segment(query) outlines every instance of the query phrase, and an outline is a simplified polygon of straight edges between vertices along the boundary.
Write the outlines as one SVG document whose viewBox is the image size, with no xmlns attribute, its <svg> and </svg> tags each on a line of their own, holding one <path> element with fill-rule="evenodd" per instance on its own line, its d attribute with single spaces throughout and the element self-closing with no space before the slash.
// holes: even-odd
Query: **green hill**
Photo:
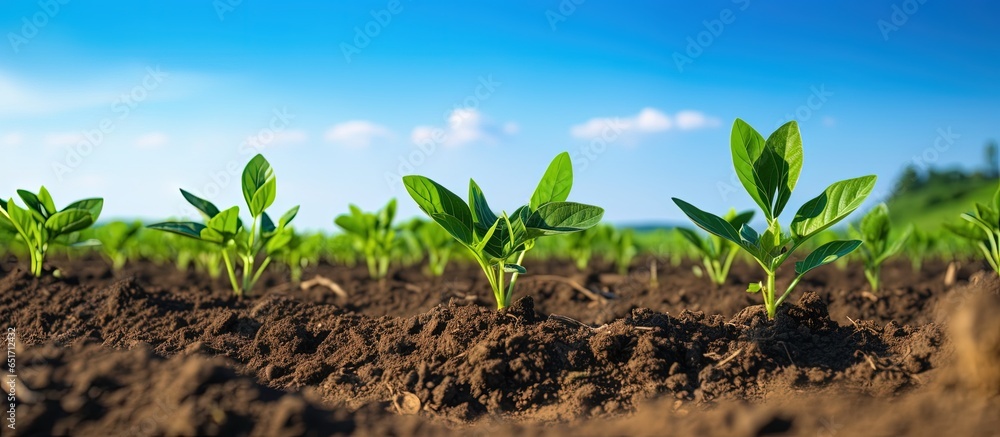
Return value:
<svg viewBox="0 0 1000 437">
<path fill-rule="evenodd" d="M 955 223 L 961 213 L 971 211 L 975 202 L 987 203 L 1000 186 L 1000 179 L 993 179 L 982 177 L 970 177 L 953 180 L 934 180 L 907 190 L 895 196 L 887 203 L 890 209 L 894 226 L 912 223 L 919 229 L 930 231 L 939 230 L 944 223 Z"/>
</svg>

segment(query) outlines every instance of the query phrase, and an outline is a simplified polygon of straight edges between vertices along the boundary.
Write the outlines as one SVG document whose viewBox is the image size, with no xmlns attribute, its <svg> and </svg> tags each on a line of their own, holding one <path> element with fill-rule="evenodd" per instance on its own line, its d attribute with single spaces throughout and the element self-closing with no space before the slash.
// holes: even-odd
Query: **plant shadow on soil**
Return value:
<svg viewBox="0 0 1000 437">
<path fill-rule="evenodd" d="M 989 295 L 1000 283 L 969 265 L 958 270 L 959 292 L 942 284 L 947 266 L 932 262 L 917 276 L 900 263 L 887 270 L 889 288 L 876 300 L 860 296 L 865 278 L 833 269 L 802 283 L 796 304 L 783 306 L 773 322 L 744 290 L 757 272 L 747 266 L 736 267 L 731 283 L 714 288 L 690 273 L 690 265 L 662 269 L 659 286 L 651 288 L 641 261 L 627 278 L 595 271 L 580 273 L 560 262 L 528 267 L 547 276 L 525 280 L 514 306 L 498 313 L 478 290 L 485 289 L 474 270 L 461 267 L 438 280 L 424 278 L 418 268 L 398 270 L 383 284 L 365 279 L 363 269 L 323 266 L 305 275 L 328 277 L 349 294 L 346 299 L 323 287 L 301 290 L 282 283 L 280 274 L 270 272 L 261 283 L 267 291 L 241 301 L 230 298 L 223 283 L 142 262 L 115 276 L 95 260 L 57 262 L 71 280 L 35 279 L 8 262 L 0 287 L 0 311 L 17 327 L 24 393 L 18 426 L 29 433 L 91 435 L 125 431 L 152 435 L 233 434 L 268 435 L 334 434 L 385 435 L 607 433 L 650 434 L 693 432 L 756 435 L 785 432 L 816 434 L 826 429 L 849 430 L 858 423 L 843 423 L 850 414 L 877 419 L 852 408 L 887 411 L 886 401 L 923 410 L 931 398 L 952 400 L 966 411 L 983 415 L 961 426 L 970 432 L 996 429 L 996 396 L 970 396 L 949 372 L 953 348 L 938 310 L 957 296 Z M 900 410 L 894 417 L 912 416 L 939 425 L 948 422 L 947 416 Z M 821 399 L 811 412 L 801 406 L 803 399 Z M 842 422 L 817 420 L 825 414 L 838 416 Z"/>
</svg>

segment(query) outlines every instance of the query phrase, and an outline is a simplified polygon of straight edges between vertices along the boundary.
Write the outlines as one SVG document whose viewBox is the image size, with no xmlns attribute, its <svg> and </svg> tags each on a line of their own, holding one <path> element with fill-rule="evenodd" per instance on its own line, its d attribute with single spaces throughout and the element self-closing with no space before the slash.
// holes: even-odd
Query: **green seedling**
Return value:
<svg viewBox="0 0 1000 437">
<path fill-rule="evenodd" d="M 574 263 L 578 271 L 585 272 L 593 257 L 594 243 L 604 231 L 601 227 L 595 227 L 582 232 L 567 235 L 564 239 L 566 243 L 565 253 Z"/>
<path fill-rule="evenodd" d="M 531 198 L 529 204 L 519 207 L 511 214 L 503 212 L 498 216 L 490 208 L 482 191 L 473 179 L 469 182 L 469 204 L 442 186 L 424 176 L 404 176 L 404 186 L 423 212 L 442 227 L 455 239 L 469 250 L 486 275 L 494 294 L 498 309 L 507 308 L 511 302 L 518 276 L 527 272 L 522 265 L 525 255 L 541 237 L 580 232 L 597 225 L 603 216 L 603 208 L 566 201 L 572 186 L 572 168 L 569 153 L 562 153 L 553 160 Z M 505 287 L 507 273 L 511 275 L 509 286 Z"/>
<path fill-rule="evenodd" d="M 284 248 L 292 238 L 293 232 L 288 225 L 298 213 L 299 206 L 291 208 L 276 224 L 265 211 L 273 204 L 276 196 L 276 180 L 273 169 L 264 157 L 258 153 L 246 166 L 242 175 L 242 192 L 252 217 L 252 227 L 246 230 L 239 216 L 239 206 L 234 206 L 226 210 L 221 210 L 213 204 L 182 189 L 183 197 L 202 214 L 207 223 L 187 222 L 167 222 L 151 225 L 150 228 L 169 232 L 209 243 L 222 255 L 235 295 L 240 298 L 251 291 L 271 261 L 272 256 Z M 233 260 L 234 254 L 241 263 L 243 281 L 238 281 Z M 264 252 L 265 258 L 258 268 L 256 257 Z"/>
<path fill-rule="evenodd" d="M 618 274 L 625 277 L 628 274 L 631 264 L 637 253 L 636 245 L 634 244 L 635 234 L 633 229 L 626 229 L 620 230 L 613 227 L 608 227 L 608 240 L 611 245 L 610 249 L 610 253 Z"/>
<path fill-rule="evenodd" d="M 386 277 L 395 241 L 396 233 L 392 226 L 392 222 L 395 216 L 397 203 L 394 198 L 382 209 L 374 213 L 366 213 L 354 205 L 350 205 L 350 213 L 339 216 L 334 222 L 352 237 L 354 248 L 364 254 L 370 277 L 374 279 L 382 279 Z"/>
<path fill-rule="evenodd" d="M 960 217 L 967 222 L 962 225 L 945 225 L 949 230 L 972 243 L 981 251 L 990 267 L 1000 275 L 1000 188 L 993 197 L 990 205 L 976 202 L 974 211 L 970 213 L 963 213 Z"/>
<path fill-rule="evenodd" d="M 118 272 L 122 270 L 129 259 L 134 254 L 133 245 L 135 238 L 142 226 L 140 223 L 113 222 L 102 225 L 94 230 L 94 237 L 101 242 L 100 251 L 102 255 L 112 266 L 113 271 Z"/>
<path fill-rule="evenodd" d="M 779 297 L 776 293 L 775 277 L 779 268 L 801 245 L 818 233 L 841 221 L 860 206 L 873 189 L 877 177 L 873 175 L 837 182 L 829 186 L 823 193 L 804 204 L 796 213 L 790 225 L 790 233 L 784 233 L 778 218 L 785 207 L 797 182 L 802 166 L 803 155 L 801 139 L 797 123 L 793 121 L 781 126 L 766 140 L 743 120 L 737 119 L 734 124 L 731 137 L 732 156 L 737 175 L 747 192 L 763 212 L 768 225 L 762 234 L 745 224 L 739 230 L 723 218 L 701 210 L 680 199 L 672 199 L 697 226 L 712 234 L 737 244 L 754 258 L 766 273 L 766 285 L 763 281 L 750 285 L 748 292 L 761 293 L 769 319 L 774 319 L 776 311 L 807 272 L 835 261 L 858 248 L 863 242 L 856 240 L 838 240 L 824 244 L 795 265 L 796 276 Z"/>
<path fill-rule="evenodd" d="M 911 262 L 911 267 L 914 272 L 921 272 L 924 262 L 927 258 L 936 248 L 938 241 L 938 236 L 929 234 L 931 233 L 918 229 L 914 229 L 905 246 L 904 250 Z"/>
<path fill-rule="evenodd" d="M 873 293 L 879 293 L 881 282 L 881 267 L 886 260 L 900 252 L 912 232 L 912 226 L 908 226 L 898 235 L 892 235 L 892 229 L 888 208 L 885 204 L 879 204 L 863 217 L 858 229 L 851 227 L 851 233 L 864 241 L 859 251 L 861 257 L 864 263 L 864 271 Z"/>
<path fill-rule="evenodd" d="M 69 244 L 64 241 L 69 234 L 85 229 L 94 224 L 99 217 L 103 207 L 103 199 L 97 198 L 81 200 L 73 203 L 61 210 L 57 210 L 49 191 L 43 185 L 37 194 L 23 189 L 16 192 L 27 208 L 19 207 L 12 198 L 6 201 L 0 199 L 0 226 L 19 235 L 27 247 L 29 253 L 31 273 L 38 278 L 42 275 L 45 256 L 52 244 L 62 244 L 73 246 L 95 246 L 95 241 L 85 241 Z"/>
<path fill-rule="evenodd" d="M 677 228 L 678 232 L 690 243 L 692 248 L 701 256 L 705 271 L 712 282 L 717 285 L 725 284 L 734 261 L 741 248 L 738 244 L 713 234 L 703 237 L 693 230 L 686 228 Z M 733 229 L 739 229 L 748 224 L 754 215 L 754 211 L 750 210 L 737 214 L 735 210 L 730 210 L 723 218 Z"/>
<path fill-rule="evenodd" d="M 294 233 L 292 238 L 286 248 L 279 255 L 281 262 L 289 268 L 291 278 L 292 282 L 297 284 L 301 282 L 304 269 L 318 264 L 321 257 L 326 238 L 323 234 L 301 235 Z"/>
<path fill-rule="evenodd" d="M 406 226 L 407 239 L 411 240 L 411 244 L 418 252 L 426 253 L 427 269 L 432 277 L 442 277 L 451 259 L 455 245 L 455 241 L 449 233 L 435 223 L 415 219 Z"/>
</svg>

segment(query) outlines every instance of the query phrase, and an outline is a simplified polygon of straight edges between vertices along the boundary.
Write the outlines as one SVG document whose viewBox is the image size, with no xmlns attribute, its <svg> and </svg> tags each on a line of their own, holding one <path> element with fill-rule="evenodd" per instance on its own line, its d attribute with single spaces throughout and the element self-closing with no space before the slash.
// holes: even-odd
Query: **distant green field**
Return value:
<svg viewBox="0 0 1000 437">
<path fill-rule="evenodd" d="M 961 213 L 971 211 L 975 202 L 987 203 L 1000 185 L 1000 179 L 970 179 L 960 181 L 930 184 L 895 197 L 888 204 L 894 224 L 912 223 L 919 228 L 929 231 L 940 229 L 944 223 L 956 223 Z"/>
</svg>

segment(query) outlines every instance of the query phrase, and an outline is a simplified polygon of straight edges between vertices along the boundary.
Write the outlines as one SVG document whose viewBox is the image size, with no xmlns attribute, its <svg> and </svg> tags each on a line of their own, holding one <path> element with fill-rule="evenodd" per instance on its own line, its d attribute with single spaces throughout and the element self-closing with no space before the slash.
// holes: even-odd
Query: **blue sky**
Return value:
<svg viewBox="0 0 1000 437">
<path fill-rule="evenodd" d="M 240 170 L 253 152 L 261 149 L 276 168 L 279 182 L 277 210 L 302 203 L 299 226 L 332 230 L 332 218 L 352 203 L 374 209 L 396 195 L 404 217 L 419 213 L 398 182 L 400 173 L 424 174 L 465 195 L 468 177 L 475 177 L 497 208 L 513 209 L 526 201 L 549 160 L 560 151 L 570 151 L 576 164 L 576 185 L 571 199 L 606 206 L 608 220 L 620 223 L 680 221 L 682 216 L 669 197 L 683 197 L 712 212 L 753 206 L 734 178 L 729 151 L 729 127 L 740 116 L 766 135 L 786 119 L 798 119 L 805 143 L 805 165 L 788 213 L 834 180 L 873 173 L 881 176 L 876 192 L 885 192 L 904 166 L 915 161 L 938 166 L 980 166 L 983 143 L 1000 135 L 1000 31 L 991 19 L 1000 13 L 1000 4 L 984 1 L 761 2 L 756 0 L 685 2 L 616 2 L 593 0 L 454 2 L 385 1 L 331 2 L 237 0 L 106 2 L 9 0 L 0 16 L 0 149 L 4 154 L 0 193 L 46 184 L 60 203 L 97 194 L 106 198 L 105 216 L 157 219 L 188 214 L 177 189 L 183 187 L 227 206 L 241 201 L 240 190 L 228 170 Z"/>
</svg>

